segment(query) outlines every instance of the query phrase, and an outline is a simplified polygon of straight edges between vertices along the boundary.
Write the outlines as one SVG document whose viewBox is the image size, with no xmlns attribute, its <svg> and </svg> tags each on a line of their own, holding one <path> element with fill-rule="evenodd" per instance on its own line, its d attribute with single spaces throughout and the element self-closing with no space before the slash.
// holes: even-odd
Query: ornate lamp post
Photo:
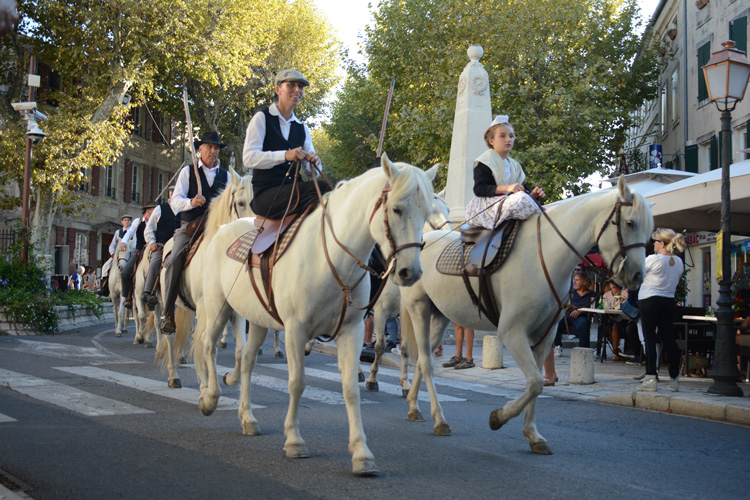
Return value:
<svg viewBox="0 0 750 500">
<path fill-rule="evenodd" d="M 731 114 L 737 103 L 743 99 L 750 74 L 750 63 L 743 52 L 734 48 L 736 42 L 728 41 L 722 44 L 724 49 L 713 53 L 703 70 L 710 100 L 714 102 L 721 113 L 722 176 L 721 199 L 721 226 L 722 274 L 720 283 L 717 316 L 717 327 L 714 356 L 714 364 L 711 374 L 714 382 L 707 392 L 732 396 L 743 396 L 743 392 L 737 385 L 739 374 L 736 364 L 736 351 L 734 335 L 731 290 L 731 270 L 730 255 L 731 235 L 730 212 L 730 173 L 731 153 L 730 148 Z"/>
</svg>

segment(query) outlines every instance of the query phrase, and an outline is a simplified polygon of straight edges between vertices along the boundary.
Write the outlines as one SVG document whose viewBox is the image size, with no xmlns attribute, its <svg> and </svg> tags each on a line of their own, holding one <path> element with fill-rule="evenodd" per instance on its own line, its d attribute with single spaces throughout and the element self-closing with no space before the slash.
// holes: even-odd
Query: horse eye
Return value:
<svg viewBox="0 0 750 500">
<path fill-rule="evenodd" d="M 635 222 L 632 220 L 628 220 L 627 219 L 626 224 L 629 228 L 634 228 L 635 226 Z"/>
<path fill-rule="evenodd" d="M 394 214 L 400 216 L 402 215 L 402 209 L 399 207 L 395 207 L 392 209 Z"/>
</svg>

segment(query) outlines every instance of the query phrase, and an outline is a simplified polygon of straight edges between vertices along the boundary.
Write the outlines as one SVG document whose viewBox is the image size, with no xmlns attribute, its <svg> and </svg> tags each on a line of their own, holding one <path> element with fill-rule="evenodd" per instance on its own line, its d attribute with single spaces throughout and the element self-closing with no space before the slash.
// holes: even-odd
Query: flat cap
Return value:
<svg viewBox="0 0 750 500">
<path fill-rule="evenodd" d="M 303 76 L 301 72 L 291 69 L 286 69 L 279 72 L 276 76 L 275 81 L 275 85 L 278 86 L 287 81 L 294 82 L 298 82 L 305 86 L 309 86 L 310 84 L 308 80 Z"/>
</svg>

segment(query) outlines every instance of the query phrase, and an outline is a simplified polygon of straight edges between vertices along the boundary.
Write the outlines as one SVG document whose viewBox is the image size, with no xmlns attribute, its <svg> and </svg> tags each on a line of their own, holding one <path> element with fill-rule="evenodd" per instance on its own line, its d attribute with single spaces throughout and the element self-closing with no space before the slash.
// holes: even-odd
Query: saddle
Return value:
<svg viewBox="0 0 750 500">
<path fill-rule="evenodd" d="M 252 253 L 257 255 L 261 254 L 273 244 L 274 244 L 279 234 L 283 234 L 292 222 L 296 218 L 297 214 L 293 214 L 281 219 L 272 219 L 261 217 L 255 217 L 255 224 L 259 229 L 252 246 Z"/>
</svg>

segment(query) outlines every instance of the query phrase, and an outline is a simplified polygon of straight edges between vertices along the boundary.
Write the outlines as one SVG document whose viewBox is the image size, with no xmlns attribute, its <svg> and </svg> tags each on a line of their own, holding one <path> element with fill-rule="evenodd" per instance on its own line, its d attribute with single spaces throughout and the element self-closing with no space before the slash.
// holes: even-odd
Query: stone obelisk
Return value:
<svg viewBox="0 0 750 500">
<path fill-rule="evenodd" d="M 467 51 L 470 61 L 464 69 L 459 79 L 449 163 L 446 190 L 446 201 L 450 208 L 450 217 L 453 224 L 460 225 L 464 220 L 464 211 L 466 205 L 473 195 L 473 161 L 488 148 L 482 136 L 492 121 L 492 114 L 488 73 L 479 61 L 483 54 L 483 48 L 478 45 L 471 45 Z"/>
</svg>

